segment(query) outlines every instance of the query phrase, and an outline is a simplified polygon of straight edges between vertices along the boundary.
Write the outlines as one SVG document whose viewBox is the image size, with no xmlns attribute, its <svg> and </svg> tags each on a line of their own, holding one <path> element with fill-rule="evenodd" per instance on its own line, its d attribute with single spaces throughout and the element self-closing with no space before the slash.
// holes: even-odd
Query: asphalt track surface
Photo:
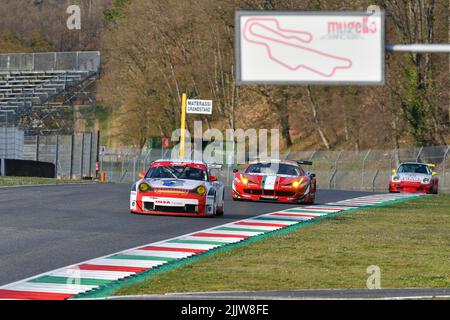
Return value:
<svg viewBox="0 0 450 320">
<path fill-rule="evenodd" d="M 90 184 L 88 185 L 67 185 L 0 188 L 0 286 L 52 270 L 141 245 L 166 239 L 242 219 L 291 207 L 296 205 L 269 203 L 233 202 L 228 189 L 226 194 L 225 213 L 224 217 L 208 218 L 199 218 L 133 215 L 129 213 L 129 185 L 115 184 Z M 372 194 L 365 192 L 319 190 L 316 200 L 317 204 L 342 200 Z"/>
</svg>

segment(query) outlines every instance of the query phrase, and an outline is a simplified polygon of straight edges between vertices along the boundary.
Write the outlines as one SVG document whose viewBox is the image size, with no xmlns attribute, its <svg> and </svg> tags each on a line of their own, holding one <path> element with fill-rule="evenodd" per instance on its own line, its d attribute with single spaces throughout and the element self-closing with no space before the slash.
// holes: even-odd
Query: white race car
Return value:
<svg viewBox="0 0 450 320">
<path fill-rule="evenodd" d="M 159 160 L 152 163 L 149 170 L 145 173 L 140 174 L 141 180 L 137 181 L 132 187 L 130 194 L 130 213 L 143 214 L 164 215 L 201 216 L 219 216 L 224 214 L 224 185 L 218 181 L 216 177 L 211 175 L 206 163 L 188 160 Z"/>
</svg>

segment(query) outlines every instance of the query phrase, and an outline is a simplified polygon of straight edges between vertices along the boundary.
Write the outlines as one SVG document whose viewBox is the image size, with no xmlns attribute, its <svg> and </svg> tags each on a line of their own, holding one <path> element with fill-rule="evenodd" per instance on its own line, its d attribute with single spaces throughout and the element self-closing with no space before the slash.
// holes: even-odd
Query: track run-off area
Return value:
<svg viewBox="0 0 450 320">
<path fill-rule="evenodd" d="M 0 189 L 0 299 L 67 299 L 82 293 L 94 291 L 117 280 L 127 278 L 204 252 L 240 242 L 272 232 L 345 211 L 378 205 L 411 197 L 411 195 L 398 195 L 329 190 L 319 190 L 314 206 L 271 203 L 234 202 L 227 191 L 224 217 L 199 218 L 133 215 L 129 213 L 129 185 L 116 184 L 78 185 L 21 187 Z"/>
</svg>

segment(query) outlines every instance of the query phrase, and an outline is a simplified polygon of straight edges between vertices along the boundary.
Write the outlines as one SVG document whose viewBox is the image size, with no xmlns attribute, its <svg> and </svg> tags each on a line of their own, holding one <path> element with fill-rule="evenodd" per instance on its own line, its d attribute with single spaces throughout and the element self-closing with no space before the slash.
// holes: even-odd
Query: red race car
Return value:
<svg viewBox="0 0 450 320">
<path fill-rule="evenodd" d="M 403 192 L 410 193 L 418 193 L 437 194 L 439 181 L 437 173 L 432 170 L 436 165 L 412 162 L 410 163 L 402 163 L 397 170 L 392 170 L 392 174 L 389 184 L 389 193 L 396 193 Z"/>
<path fill-rule="evenodd" d="M 139 175 L 141 179 L 132 186 L 130 193 L 130 209 L 131 213 L 143 214 L 187 216 L 205 216 L 210 217 L 223 215 L 224 211 L 224 185 L 214 176 L 210 175 L 209 169 L 208 165 L 202 162 L 187 160 L 159 160 L 152 163 L 147 173 L 144 172 Z"/>
<path fill-rule="evenodd" d="M 272 160 L 268 161 L 256 161 L 249 164 L 246 169 L 241 172 L 234 170 L 234 177 L 232 185 L 232 200 L 273 201 L 291 203 L 300 203 L 313 204 L 315 200 L 316 186 L 316 181 L 315 174 L 309 172 L 305 172 L 300 165 L 312 165 L 312 162 L 308 161 L 278 160 Z"/>
</svg>

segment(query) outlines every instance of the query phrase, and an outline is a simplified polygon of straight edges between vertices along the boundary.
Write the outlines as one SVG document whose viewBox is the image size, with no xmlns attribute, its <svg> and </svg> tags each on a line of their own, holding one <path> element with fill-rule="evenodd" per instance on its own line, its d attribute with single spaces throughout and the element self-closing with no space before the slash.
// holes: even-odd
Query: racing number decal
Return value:
<svg viewBox="0 0 450 320">
<path fill-rule="evenodd" d="M 276 177 L 277 176 L 263 176 L 261 188 L 267 190 L 273 190 L 275 189 Z"/>
</svg>

